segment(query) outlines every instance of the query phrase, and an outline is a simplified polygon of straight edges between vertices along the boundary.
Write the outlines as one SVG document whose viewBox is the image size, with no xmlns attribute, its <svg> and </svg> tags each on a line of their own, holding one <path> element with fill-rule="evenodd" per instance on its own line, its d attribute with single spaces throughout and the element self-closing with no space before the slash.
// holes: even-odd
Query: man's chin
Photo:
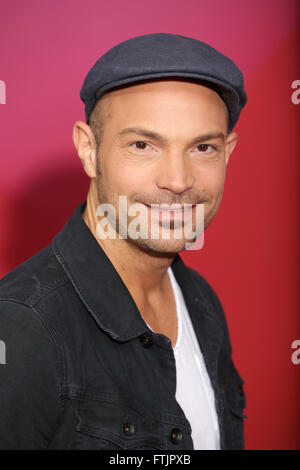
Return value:
<svg viewBox="0 0 300 470">
<path fill-rule="evenodd" d="M 187 240 L 179 239 L 171 239 L 166 240 L 160 239 L 144 239 L 140 238 L 135 240 L 131 239 L 130 238 L 130 242 L 135 245 L 142 249 L 143 251 L 160 254 L 177 254 L 177 253 L 185 250 L 192 243 Z"/>
</svg>

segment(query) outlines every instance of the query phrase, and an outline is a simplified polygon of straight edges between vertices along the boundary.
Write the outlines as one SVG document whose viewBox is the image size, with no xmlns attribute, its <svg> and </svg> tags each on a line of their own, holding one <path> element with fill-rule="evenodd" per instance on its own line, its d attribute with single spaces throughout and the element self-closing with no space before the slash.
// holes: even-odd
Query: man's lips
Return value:
<svg viewBox="0 0 300 470">
<path fill-rule="evenodd" d="M 183 205 L 179 205 L 181 206 L 176 208 L 169 207 L 171 208 L 166 207 L 168 206 L 167 204 L 165 208 L 164 205 L 164 203 L 158 204 L 160 203 L 154 203 L 151 205 L 146 204 L 144 203 L 145 206 L 151 209 L 156 210 L 174 212 L 179 212 L 184 210 L 188 210 L 195 207 L 196 205 L 197 204 L 193 204 L 187 203 Z"/>
<path fill-rule="evenodd" d="M 151 212 L 158 214 L 160 216 L 168 214 L 168 216 L 170 220 L 177 219 L 182 219 L 183 221 L 184 216 L 187 215 L 192 212 L 196 205 L 194 204 L 190 204 L 182 205 L 176 209 L 174 208 L 163 207 L 163 203 L 161 208 L 159 204 L 154 204 L 150 206 L 146 204 L 144 204 L 147 208 L 149 212 L 153 211 Z"/>
</svg>

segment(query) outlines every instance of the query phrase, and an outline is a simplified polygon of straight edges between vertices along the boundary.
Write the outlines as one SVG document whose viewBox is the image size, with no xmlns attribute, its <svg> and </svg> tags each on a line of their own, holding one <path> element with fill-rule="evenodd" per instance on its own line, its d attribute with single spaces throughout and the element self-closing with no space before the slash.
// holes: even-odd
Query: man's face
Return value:
<svg viewBox="0 0 300 470">
<path fill-rule="evenodd" d="M 115 207 L 117 220 L 123 233 L 124 220 L 119 220 L 119 196 L 126 196 L 128 209 L 132 204 L 141 203 L 145 210 L 140 214 L 148 228 L 146 238 L 131 239 L 129 235 L 127 241 L 147 250 L 162 253 L 176 253 L 185 249 L 186 243 L 191 241 L 183 229 L 181 223 L 182 212 L 158 212 L 151 208 L 151 204 L 190 204 L 194 206 L 186 215 L 194 231 L 196 227 L 196 204 L 204 204 L 204 229 L 211 222 L 217 212 L 222 196 L 227 163 L 234 144 L 226 144 L 227 116 L 226 105 L 216 92 L 207 87 L 191 82 L 173 79 L 146 82 L 115 90 L 105 98 L 109 100 L 110 116 L 105 121 L 100 149 L 97 158 L 97 186 L 98 204 L 109 203 Z M 161 229 L 164 224 L 163 213 L 170 217 L 170 239 L 163 239 Z M 159 239 L 151 237 L 154 223 L 159 230 Z M 126 225 L 134 218 L 128 217 Z"/>
</svg>

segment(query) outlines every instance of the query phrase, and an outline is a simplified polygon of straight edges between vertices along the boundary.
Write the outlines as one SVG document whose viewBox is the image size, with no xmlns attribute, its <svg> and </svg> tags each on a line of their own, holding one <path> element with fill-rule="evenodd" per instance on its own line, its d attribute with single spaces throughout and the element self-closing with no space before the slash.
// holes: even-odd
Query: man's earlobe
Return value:
<svg viewBox="0 0 300 470">
<path fill-rule="evenodd" d="M 96 144 L 94 136 L 89 125 L 81 121 L 76 121 L 73 127 L 73 142 L 83 166 L 86 173 L 90 178 L 96 178 Z"/>
<path fill-rule="evenodd" d="M 228 135 L 225 148 L 225 153 L 226 165 L 228 164 L 229 158 L 235 147 L 237 142 L 238 136 L 239 135 L 235 132 L 233 132 Z"/>
</svg>

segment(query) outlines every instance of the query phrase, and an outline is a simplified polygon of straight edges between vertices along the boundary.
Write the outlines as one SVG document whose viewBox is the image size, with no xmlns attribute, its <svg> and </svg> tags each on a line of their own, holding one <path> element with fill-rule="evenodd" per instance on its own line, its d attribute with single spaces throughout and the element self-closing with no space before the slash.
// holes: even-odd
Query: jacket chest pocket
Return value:
<svg viewBox="0 0 300 470">
<path fill-rule="evenodd" d="M 132 408 L 120 403 L 85 400 L 80 402 L 76 410 L 76 427 L 77 435 L 75 445 L 76 449 L 123 450 L 157 450 L 166 448 L 165 439 L 163 435 L 163 424 L 141 414 Z"/>
</svg>

